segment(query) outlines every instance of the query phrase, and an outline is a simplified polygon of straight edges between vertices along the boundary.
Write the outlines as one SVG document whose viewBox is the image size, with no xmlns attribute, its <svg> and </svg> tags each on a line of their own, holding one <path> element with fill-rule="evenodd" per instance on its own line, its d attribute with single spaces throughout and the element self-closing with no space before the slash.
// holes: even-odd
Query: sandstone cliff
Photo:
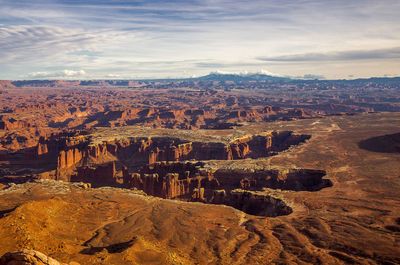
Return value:
<svg viewBox="0 0 400 265">
<path fill-rule="evenodd" d="M 146 165 L 152 165 L 162 161 L 175 162 L 193 160 L 199 161 L 206 160 L 230 160 L 250 158 L 267 157 L 304 141 L 310 137 L 306 135 L 296 135 L 289 132 L 269 132 L 262 135 L 248 136 L 238 138 L 227 144 L 220 142 L 191 142 L 176 138 L 162 137 L 134 137 L 125 139 L 104 141 L 96 144 L 91 144 L 89 138 L 79 133 L 65 133 L 46 138 L 42 137 L 35 148 L 25 153 L 25 158 L 37 161 L 36 163 L 47 163 L 55 168 L 57 179 L 64 180 L 70 180 L 73 175 L 75 180 L 89 182 L 96 186 L 96 180 L 98 185 L 118 185 L 125 176 L 125 183 L 136 183 L 129 186 L 142 189 L 151 194 L 167 198 L 172 198 L 190 194 L 196 189 L 206 186 L 198 184 L 211 176 L 207 173 L 202 175 L 196 171 L 196 175 L 187 176 L 185 171 L 194 173 L 193 169 L 163 169 L 159 167 L 155 169 L 146 169 Z M 251 175 L 249 179 L 229 177 L 230 181 L 235 181 L 234 188 L 243 187 L 251 188 L 258 182 L 279 188 L 280 184 L 275 183 L 277 178 L 273 177 L 269 181 L 257 179 L 258 177 Z M 101 167 L 107 167 L 114 162 L 114 171 L 107 175 Z M 225 181 L 224 173 L 219 173 L 217 181 Z M 179 177 L 172 175 L 166 177 L 167 173 L 178 173 Z M 121 180 L 116 181 L 116 174 L 120 176 Z M 140 173 L 138 175 L 127 176 L 134 173 Z M 294 190 L 296 184 L 291 184 Z M 151 187 L 157 187 L 155 191 Z M 297 189 L 303 188 L 298 185 Z"/>
</svg>

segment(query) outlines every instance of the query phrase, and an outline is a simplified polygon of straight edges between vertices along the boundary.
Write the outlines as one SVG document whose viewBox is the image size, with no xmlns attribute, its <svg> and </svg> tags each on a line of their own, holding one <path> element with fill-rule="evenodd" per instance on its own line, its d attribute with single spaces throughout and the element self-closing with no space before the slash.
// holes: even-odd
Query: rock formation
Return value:
<svg viewBox="0 0 400 265">
<path fill-rule="evenodd" d="M 16 88 L 10 81 L 6 80 L 0 80 L 0 89 L 14 89 Z"/>
<path fill-rule="evenodd" d="M 0 265 L 79 265 L 79 264 L 75 262 L 65 263 L 61 263 L 54 259 L 38 251 L 32 250 L 24 250 L 20 251 L 14 252 L 9 252 L 3 255 L 0 259 Z"/>
<path fill-rule="evenodd" d="M 240 210 L 249 214 L 261 216 L 266 216 L 273 217 L 283 215 L 288 215 L 294 211 L 281 200 L 282 199 L 275 198 L 269 195 L 253 193 L 254 192 L 239 190 L 234 190 L 230 192 L 230 196 L 226 197 L 225 198 L 224 204 L 228 205 Z"/>
<path fill-rule="evenodd" d="M 25 121 L 19 121 L 12 118 L 8 119 L 1 116 L 0 117 L 0 130 L 4 130 L 9 131 L 19 129 L 23 129 L 30 128 L 31 126 L 31 124 Z"/>
<path fill-rule="evenodd" d="M 0 247 L 1 253 L 27 248 L 36 249 L 62 260 L 77 260 L 83 264 L 144 264 L 149 263 L 198 264 L 337 264 L 344 263 L 399 264 L 398 168 L 399 114 L 400 107 L 399 78 L 392 82 L 372 80 L 330 81 L 296 81 L 285 83 L 187 80 L 175 81 L 61 81 L 53 80 L 2 82 L 0 94 Z M 293 210 L 291 217 L 263 218 L 290 214 Z M 174 200 L 153 199 L 150 195 Z M 311 135 L 314 139 L 301 146 Z M 364 112 L 386 112 L 370 114 Z"/>
<path fill-rule="evenodd" d="M 82 160 L 91 161 L 95 161 L 102 157 L 113 156 L 126 165 L 129 166 L 132 162 L 137 165 L 141 165 L 152 164 L 158 161 L 173 161 L 198 160 L 229 160 L 249 158 L 266 157 L 300 143 L 311 137 L 307 135 L 296 135 L 289 132 L 274 132 L 264 136 L 251 136 L 238 139 L 227 145 L 215 142 L 191 142 L 178 139 L 162 137 L 144 138 L 131 138 L 127 140 L 115 140 L 103 142 L 99 144 L 91 145 L 85 150 L 79 150 L 75 149 L 66 151 L 62 150 L 59 154 L 59 167 L 69 167 Z"/>
<path fill-rule="evenodd" d="M 280 200 L 269 195 L 253 193 L 253 191 L 261 191 L 265 188 L 276 189 L 302 191 L 300 190 L 315 191 L 332 186 L 332 181 L 323 178 L 326 172 L 319 170 L 296 169 L 288 170 L 267 170 L 249 171 L 219 170 L 215 171 L 202 169 L 202 163 L 157 162 L 157 163 L 145 166 L 137 173 L 129 173 L 127 168 L 123 168 L 123 177 L 122 186 L 129 188 L 133 188 L 142 190 L 147 194 L 168 199 L 177 199 L 191 201 L 199 201 L 216 204 L 222 204 L 229 205 L 248 213 L 256 215 L 268 216 L 285 215 L 291 213 L 291 209 Z M 111 180 L 111 174 L 108 174 Z"/>
<path fill-rule="evenodd" d="M 82 167 L 77 169 L 77 174 L 70 177 L 69 181 L 78 182 L 84 182 L 91 183 L 94 187 L 105 186 L 113 186 L 118 185 L 116 174 L 115 164 L 116 163 L 112 162 L 104 165 L 99 165 L 95 167 Z"/>
</svg>

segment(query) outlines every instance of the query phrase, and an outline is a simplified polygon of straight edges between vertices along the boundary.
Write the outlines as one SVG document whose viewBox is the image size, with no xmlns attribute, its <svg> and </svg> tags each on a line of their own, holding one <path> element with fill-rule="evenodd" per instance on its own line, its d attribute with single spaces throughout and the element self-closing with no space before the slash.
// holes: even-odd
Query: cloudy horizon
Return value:
<svg viewBox="0 0 400 265">
<path fill-rule="evenodd" d="M 78 1 L 46 0 L 42 1 L 26 0 L 16 1 L 0 0 L 0 79 L 123 79 L 168 78 L 199 76 L 217 71 L 233 73 L 254 72 L 263 72 L 281 76 L 316 76 L 329 79 L 383 76 L 400 76 L 400 2 L 396 0 L 377 1 L 367 0 L 332 1 L 324 0 L 304 0 L 232 1 L 228 0 L 176 1 L 144 0 Z"/>
</svg>

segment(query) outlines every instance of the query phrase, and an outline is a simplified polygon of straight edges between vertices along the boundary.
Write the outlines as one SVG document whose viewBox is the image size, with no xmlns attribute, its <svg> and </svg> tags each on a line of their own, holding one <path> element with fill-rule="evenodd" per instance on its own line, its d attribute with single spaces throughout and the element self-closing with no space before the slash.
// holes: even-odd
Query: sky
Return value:
<svg viewBox="0 0 400 265">
<path fill-rule="evenodd" d="M 335 79 L 380 76 L 400 76 L 400 0 L 394 0 L 234 0 L 174 0 L 88 0 L 84 1 L 70 0 L 0 0 L 0 79 L 133 79 L 189 77 L 205 75 L 211 72 L 232 73 L 262 73 L 280 76 Z"/>
</svg>

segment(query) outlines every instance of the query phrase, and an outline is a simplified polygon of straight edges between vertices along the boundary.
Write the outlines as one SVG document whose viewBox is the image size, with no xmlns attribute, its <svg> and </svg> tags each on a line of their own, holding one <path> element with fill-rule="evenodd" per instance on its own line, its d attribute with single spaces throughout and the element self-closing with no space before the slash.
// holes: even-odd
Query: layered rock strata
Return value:
<svg viewBox="0 0 400 265">
<path fill-rule="evenodd" d="M 76 182 L 90 183 L 93 187 L 112 186 L 143 190 L 146 194 L 168 199 L 176 199 L 228 205 L 252 214 L 272 216 L 287 214 L 291 213 L 291 209 L 284 204 L 280 199 L 264 194 L 252 193 L 267 188 L 300 191 L 314 191 L 333 185 L 329 180 L 322 179 L 326 172 L 306 169 L 249 171 L 243 170 L 204 170 L 202 162 L 182 162 L 186 161 L 230 160 L 265 157 L 273 155 L 305 141 L 311 137 L 307 135 L 296 135 L 289 131 L 282 132 L 269 132 L 258 135 L 237 138 L 227 143 L 221 142 L 195 142 L 169 137 L 137 137 L 109 140 L 92 144 L 90 135 L 83 132 L 67 132 L 40 139 L 36 147 L 25 151 L 24 156 L 25 161 L 34 161 L 38 167 L 43 166 L 48 170 L 34 176 L 38 178 L 45 178 Z"/>
</svg>

